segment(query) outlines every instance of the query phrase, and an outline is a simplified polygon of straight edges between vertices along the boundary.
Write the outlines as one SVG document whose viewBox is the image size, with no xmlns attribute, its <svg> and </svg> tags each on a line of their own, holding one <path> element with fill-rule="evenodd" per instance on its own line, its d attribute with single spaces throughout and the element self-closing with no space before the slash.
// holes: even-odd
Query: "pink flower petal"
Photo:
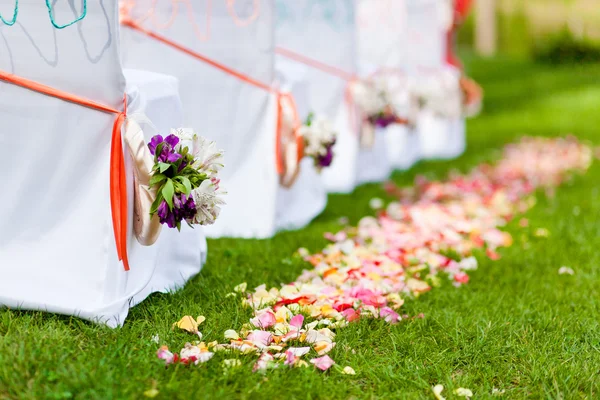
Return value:
<svg viewBox="0 0 600 400">
<path fill-rule="evenodd" d="M 304 321 L 304 316 L 300 314 L 293 317 L 292 317 L 289 323 L 289 325 L 297 330 L 301 329 Z"/>
<path fill-rule="evenodd" d="M 390 308 L 388 307 L 384 307 L 380 310 L 380 314 L 381 318 L 384 318 L 386 322 L 393 324 L 395 324 L 399 322 L 401 318 L 399 314 Z"/>
<path fill-rule="evenodd" d="M 266 329 L 276 324 L 276 317 L 273 311 L 269 309 L 264 309 L 266 310 L 257 311 L 256 316 L 249 321 L 257 328 Z"/>
<path fill-rule="evenodd" d="M 315 358 L 309 361 L 316 366 L 315 367 L 323 371 L 325 371 L 332 367 L 335 363 L 328 355 L 319 358 Z"/>
<path fill-rule="evenodd" d="M 259 348 L 263 348 L 268 346 L 273 342 L 273 337 L 271 333 L 266 331 L 258 330 L 254 330 L 248 335 L 247 340 Z"/>
</svg>

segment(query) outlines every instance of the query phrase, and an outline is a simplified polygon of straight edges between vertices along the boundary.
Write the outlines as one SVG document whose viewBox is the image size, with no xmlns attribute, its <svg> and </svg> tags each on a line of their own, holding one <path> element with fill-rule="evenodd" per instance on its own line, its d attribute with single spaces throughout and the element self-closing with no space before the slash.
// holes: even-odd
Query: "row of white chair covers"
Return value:
<svg viewBox="0 0 600 400">
<path fill-rule="evenodd" d="M 241 0 L 213 1 L 123 0 L 121 17 L 130 18 L 145 30 L 157 33 L 163 40 L 126 25 L 120 28 L 118 3 L 85 1 L 53 5 L 51 18 L 77 21 L 61 30 L 52 27 L 45 4 L 35 1 L 20 3 L 17 24 L 0 24 L 0 69 L 120 110 L 126 93 L 130 121 L 123 135 L 134 134 L 136 114 L 144 113 L 163 136 L 172 128 L 186 126 L 213 140 L 226 151 L 226 166 L 221 177 L 228 192 L 227 203 L 216 223 L 205 230 L 209 236 L 269 237 L 281 229 L 294 229 L 305 225 L 325 208 L 327 192 L 349 192 L 360 183 L 385 180 L 394 168 L 408 168 L 421 157 L 451 157 L 463 150 L 445 152 L 464 131 L 460 120 L 448 120 L 422 111 L 415 129 L 395 125 L 377 135 L 372 148 L 362 148 L 348 88 L 355 78 L 389 73 L 400 86 L 427 80 L 427 75 L 443 69 L 444 29 L 435 0 Z M 122 323 L 129 308 L 153 292 L 176 289 L 199 271 L 207 253 L 202 229 L 164 230 L 157 244 L 148 248 L 139 245 L 128 228 L 130 272 L 118 260 L 112 229 L 109 190 L 111 128 L 114 116 L 6 83 L 0 83 L 0 114 L 5 127 L 0 137 L 7 148 L 19 136 L 18 145 L 9 155 L 9 165 L 28 165 L 3 174 L 5 185 L 11 188 L 3 198 L 0 219 L 0 305 L 65 313 L 115 326 Z M 330 118 L 339 134 L 334 165 L 319 175 L 308 158 L 302 161 L 301 172 L 292 188 L 282 188 L 276 167 L 277 91 L 288 90 L 295 96 L 300 120 L 312 113 Z M 14 0 L 0 0 L 2 16 L 11 10 Z M 429 144 L 446 140 L 441 152 L 429 151 Z M 144 137 L 148 142 L 155 131 L 144 125 Z M 127 176 L 132 177 L 131 158 L 126 154 Z M 128 197 L 132 205 L 133 184 L 128 177 Z M 134 218 L 130 205 L 129 220 Z"/>
<path fill-rule="evenodd" d="M 314 171 L 306 162 L 294 186 L 289 189 L 280 188 L 275 156 L 276 106 L 274 95 L 241 79 L 135 30 L 124 28 L 123 33 L 124 60 L 126 66 L 174 75 L 180 80 L 180 92 L 184 107 L 184 124 L 195 129 L 202 135 L 217 141 L 226 153 L 226 165 L 222 180 L 228 192 L 227 202 L 216 224 L 206 229 L 208 236 L 270 237 L 279 229 L 297 228 L 306 224 L 323 210 L 326 202 L 326 193 Z M 275 85 L 274 54 L 274 4 L 272 0 L 217 1 L 189 2 L 156 2 L 152 0 L 137 0 L 131 11 L 132 19 L 141 21 L 145 28 L 153 30 L 201 55 L 268 85 Z M 150 11 L 152 16 L 144 18 Z"/>
</svg>

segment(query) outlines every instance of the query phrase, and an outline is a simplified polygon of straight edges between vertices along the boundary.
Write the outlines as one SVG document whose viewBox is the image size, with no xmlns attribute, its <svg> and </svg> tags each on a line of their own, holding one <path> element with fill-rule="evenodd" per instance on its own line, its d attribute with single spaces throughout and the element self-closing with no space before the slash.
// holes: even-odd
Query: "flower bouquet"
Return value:
<svg viewBox="0 0 600 400">
<path fill-rule="evenodd" d="M 389 92 L 386 81 L 381 78 L 376 80 L 359 81 L 351 84 L 351 94 L 360 111 L 363 116 L 362 121 L 361 138 L 361 142 L 364 147 L 371 147 L 374 142 L 374 136 L 376 128 L 385 128 L 392 124 L 408 124 L 407 120 L 399 117 L 392 101 L 392 96 Z"/>
<path fill-rule="evenodd" d="M 462 114 L 462 94 L 460 89 L 458 76 L 451 69 L 443 69 L 438 73 L 431 75 L 418 78 L 413 83 L 412 92 L 414 97 L 418 103 L 420 109 L 429 111 L 439 117 L 446 118 L 459 118 Z"/>
<path fill-rule="evenodd" d="M 336 142 L 336 134 L 331 124 L 327 119 L 318 117 L 316 119 L 311 112 L 304 124 L 299 128 L 305 144 L 304 149 L 304 154 L 313 159 L 315 166 L 319 172 L 324 168 L 328 167 L 332 164 L 334 155 L 333 148 Z"/>
<path fill-rule="evenodd" d="M 156 191 L 156 197 L 150 209 L 151 216 L 158 216 L 161 224 L 165 224 L 170 228 L 176 228 L 180 231 L 182 220 L 189 225 L 209 225 L 214 223 L 219 214 L 221 205 L 225 204 L 220 195 L 226 194 L 220 187 L 220 181 L 217 177 L 218 173 L 222 167 L 223 150 L 217 150 L 215 142 L 211 142 L 188 129 L 177 129 L 165 138 L 159 135 L 153 137 L 148 145 L 150 151 L 154 158 L 154 164 L 149 186 Z"/>
</svg>

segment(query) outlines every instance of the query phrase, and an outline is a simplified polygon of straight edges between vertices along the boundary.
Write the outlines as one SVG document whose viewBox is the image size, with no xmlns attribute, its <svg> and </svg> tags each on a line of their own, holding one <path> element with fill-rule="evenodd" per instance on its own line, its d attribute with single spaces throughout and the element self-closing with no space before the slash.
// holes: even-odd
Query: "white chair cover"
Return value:
<svg viewBox="0 0 600 400">
<path fill-rule="evenodd" d="M 430 79 L 439 79 L 440 74 L 452 74 L 452 71 L 448 71 L 445 62 L 447 18 L 446 4 L 438 0 L 412 0 L 407 3 L 407 35 L 409 51 L 407 55 L 407 66 L 417 85 L 426 85 Z M 445 118 L 437 116 L 429 110 L 423 110 L 418 117 L 417 129 L 421 146 L 422 157 L 426 159 L 446 159 L 458 157 L 464 151 L 465 145 L 464 119 L 460 117 L 454 118 Z"/>
<path fill-rule="evenodd" d="M 341 78 L 342 73 L 351 77 L 356 74 L 355 43 L 355 7 L 353 1 L 341 0 L 329 0 L 316 2 L 311 0 L 276 0 L 277 15 L 276 46 L 342 71 L 338 75 L 325 71 L 321 68 L 294 60 L 280 54 L 276 56 L 276 67 L 286 79 L 307 84 L 309 111 L 329 118 L 333 124 L 338 136 L 334 151 L 335 156 L 333 164 L 322 172 L 322 177 L 328 192 L 351 192 L 356 185 L 356 159 L 358 152 L 358 137 L 355 124 L 351 123 L 351 118 L 346 100 L 348 78 Z"/>
<path fill-rule="evenodd" d="M 356 6 L 357 36 L 358 40 L 357 51 L 359 74 L 363 77 L 371 76 L 383 70 L 399 70 L 402 64 L 405 48 L 402 38 L 402 29 L 405 17 L 404 6 L 404 0 L 356 0 Z M 408 133 L 403 127 L 395 127 L 386 133 L 387 129 L 377 129 L 374 145 L 370 148 L 361 149 L 358 156 L 357 169 L 357 179 L 359 183 L 382 181 L 388 177 L 395 164 L 391 157 L 398 154 L 390 154 L 388 144 L 390 136 L 396 134 L 401 137 L 407 137 Z M 393 147 L 394 153 L 402 152 L 397 149 L 401 141 Z"/>
<path fill-rule="evenodd" d="M 222 175 L 223 187 L 228 190 L 227 203 L 215 225 L 208 227 L 206 231 L 208 236 L 271 237 L 280 226 L 295 226 L 300 222 L 305 223 L 316 215 L 313 210 L 301 209 L 298 213 L 276 210 L 280 192 L 275 153 L 276 103 L 274 95 L 165 44 L 129 28 L 123 28 L 124 61 L 127 67 L 152 70 L 176 76 L 180 82 L 180 92 L 183 103 L 185 125 L 194 128 L 202 135 L 217 141 L 219 146 L 224 149 L 226 166 Z M 273 0 L 204 1 L 200 2 L 136 0 L 131 11 L 132 18 L 140 21 L 145 28 L 155 31 L 196 52 L 263 83 L 272 84 L 274 80 Z M 278 224 L 277 218 L 281 213 L 291 218 Z M 302 178 L 291 191 L 302 191 Z M 152 10 L 152 16 L 142 19 Z"/>
<path fill-rule="evenodd" d="M 114 326 L 122 324 L 130 307 L 141 301 L 151 292 L 171 290 L 199 271 L 205 246 L 195 231 L 193 236 L 200 240 L 200 246 L 181 255 L 172 254 L 167 232 L 154 247 L 141 247 L 129 232 L 129 256 L 131 271 L 126 272 L 117 258 L 112 228 L 109 195 L 109 164 L 111 133 L 115 116 L 89 109 L 9 84 L 0 83 L 0 118 L 3 124 L 0 141 L 8 149 L 6 163 L 19 168 L 4 168 L 1 178 L 6 189 L 0 200 L 0 304 L 12 308 L 40 310 L 73 315 Z M 87 15 L 83 20 L 61 31 L 52 27 L 44 1 L 19 2 L 18 22 L 13 26 L 0 25 L 0 69 L 117 109 L 123 109 L 123 95 L 126 89 L 119 56 L 118 11 L 115 2 L 87 2 Z M 54 17 L 61 22 L 81 13 L 81 2 L 61 2 L 54 7 Z M 128 182 L 130 223 L 133 215 L 132 182 Z M 3 15 L 14 5 L 12 0 L 1 0 L 0 4 Z M 128 94 L 134 112 L 139 101 L 134 92 Z M 132 176 L 131 160 L 126 155 L 128 177 Z"/>
</svg>

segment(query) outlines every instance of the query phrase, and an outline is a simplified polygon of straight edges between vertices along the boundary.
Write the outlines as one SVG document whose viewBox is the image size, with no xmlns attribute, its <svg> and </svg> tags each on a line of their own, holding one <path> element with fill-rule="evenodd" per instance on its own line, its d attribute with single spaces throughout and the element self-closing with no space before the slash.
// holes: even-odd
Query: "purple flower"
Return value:
<svg viewBox="0 0 600 400">
<path fill-rule="evenodd" d="M 175 147 L 179 142 L 179 138 L 172 134 L 163 139 L 162 135 L 157 135 L 153 137 L 148 145 L 150 151 L 152 155 L 156 155 L 156 151 L 159 145 L 162 144 L 161 154 L 158 157 L 158 161 L 166 163 L 173 163 L 177 161 L 183 157 L 175 151 Z"/>
<path fill-rule="evenodd" d="M 161 220 L 162 223 L 162 219 L 166 219 L 168 215 L 169 211 L 167 202 L 164 199 L 159 206 L 157 210 L 157 214 Z"/>
<path fill-rule="evenodd" d="M 170 211 L 165 199 L 159 206 L 157 212 L 159 219 L 162 224 L 166 224 L 170 228 L 175 228 L 181 221 L 193 219 L 196 213 L 196 205 L 192 197 L 184 194 L 176 194 L 173 198 L 173 209 Z"/>
<path fill-rule="evenodd" d="M 321 156 L 318 157 L 317 162 L 319 167 L 328 167 L 332 164 L 334 154 L 333 153 L 333 147 L 335 143 L 335 141 L 327 146 L 327 152 L 325 155 Z"/>
<path fill-rule="evenodd" d="M 165 138 L 164 141 L 166 143 L 170 145 L 171 147 L 172 148 L 176 148 L 175 147 L 179 142 L 179 138 L 175 135 L 171 134 Z"/>
<path fill-rule="evenodd" d="M 150 151 L 152 155 L 155 155 L 156 149 L 159 144 L 163 142 L 163 138 L 161 135 L 157 135 L 153 137 L 148 145 Z"/>
<path fill-rule="evenodd" d="M 385 128 L 390 125 L 394 123 L 396 121 L 396 117 L 394 115 L 390 114 L 381 114 L 379 115 L 371 118 L 371 122 L 375 124 L 378 127 Z"/>
</svg>

